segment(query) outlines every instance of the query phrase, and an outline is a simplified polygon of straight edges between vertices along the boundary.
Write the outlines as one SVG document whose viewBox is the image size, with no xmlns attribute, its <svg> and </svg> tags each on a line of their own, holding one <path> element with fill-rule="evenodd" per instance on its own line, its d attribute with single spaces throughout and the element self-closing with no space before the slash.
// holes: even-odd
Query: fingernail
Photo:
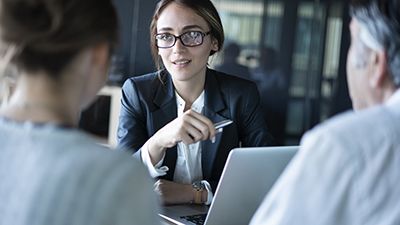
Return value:
<svg viewBox="0 0 400 225">
<path fill-rule="evenodd" d="M 215 136 L 211 139 L 212 143 L 215 143 L 216 139 Z"/>
</svg>

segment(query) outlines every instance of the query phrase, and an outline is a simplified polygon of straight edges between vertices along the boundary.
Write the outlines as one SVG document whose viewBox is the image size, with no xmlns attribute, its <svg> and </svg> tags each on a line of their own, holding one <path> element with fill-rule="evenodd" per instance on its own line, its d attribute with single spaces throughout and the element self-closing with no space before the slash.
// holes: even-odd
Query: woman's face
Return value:
<svg viewBox="0 0 400 225">
<path fill-rule="evenodd" d="M 175 82 L 190 81 L 195 82 L 205 76 L 206 67 L 209 55 L 212 50 L 217 51 L 218 49 L 218 42 L 210 35 L 203 36 L 203 42 L 201 45 L 193 47 L 188 47 L 183 45 L 180 39 L 176 40 L 175 45 L 169 48 L 158 48 L 158 53 L 161 57 L 164 65 L 170 74 Z M 157 22 L 157 34 L 164 33 L 172 34 L 178 36 L 189 31 L 201 31 L 202 33 L 206 33 L 210 31 L 210 29 L 206 21 L 191 9 L 174 3 L 171 3 L 162 11 Z"/>
</svg>

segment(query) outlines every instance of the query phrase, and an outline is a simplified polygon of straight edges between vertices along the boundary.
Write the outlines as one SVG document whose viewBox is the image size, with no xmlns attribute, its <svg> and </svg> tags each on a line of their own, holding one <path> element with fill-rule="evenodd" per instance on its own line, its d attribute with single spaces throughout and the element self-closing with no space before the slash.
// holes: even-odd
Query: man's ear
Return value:
<svg viewBox="0 0 400 225">
<path fill-rule="evenodd" d="M 373 51 L 371 55 L 371 59 L 369 63 L 371 64 L 371 69 L 372 74 L 369 79 L 370 86 L 375 88 L 383 86 L 385 82 L 389 77 L 388 69 L 387 68 L 387 55 L 385 51 Z"/>
</svg>

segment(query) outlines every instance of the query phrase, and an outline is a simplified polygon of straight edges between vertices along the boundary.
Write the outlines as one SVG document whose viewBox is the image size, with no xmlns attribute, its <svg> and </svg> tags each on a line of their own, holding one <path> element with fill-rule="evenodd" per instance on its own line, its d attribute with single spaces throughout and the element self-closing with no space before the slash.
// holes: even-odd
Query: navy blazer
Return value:
<svg viewBox="0 0 400 225">
<path fill-rule="evenodd" d="M 217 134 L 215 144 L 208 140 L 202 142 L 202 165 L 203 179 L 207 180 L 215 191 L 230 150 L 236 147 L 259 146 L 272 145 L 272 138 L 267 129 L 260 106 L 260 98 L 256 86 L 253 82 L 212 70 L 207 68 L 205 84 L 205 98 L 203 114 L 215 123 L 227 119 L 233 120 L 233 124 L 226 126 L 221 133 Z M 162 71 L 128 79 L 123 85 L 120 118 L 118 130 L 118 137 L 119 147 L 130 150 L 140 156 L 140 149 L 145 142 L 161 128 L 177 117 L 177 109 L 174 85 L 168 71 Z M 169 170 L 163 179 L 173 180 L 174 173 L 177 156 L 177 146 L 167 149 L 163 164 L 168 166 Z"/>
</svg>

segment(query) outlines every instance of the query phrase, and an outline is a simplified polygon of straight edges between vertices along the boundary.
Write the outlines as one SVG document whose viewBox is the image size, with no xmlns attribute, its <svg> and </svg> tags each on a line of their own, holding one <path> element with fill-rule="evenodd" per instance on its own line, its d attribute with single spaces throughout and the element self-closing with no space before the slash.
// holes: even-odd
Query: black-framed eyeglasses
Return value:
<svg viewBox="0 0 400 225">
<path fill-rule="evenodd" d="M 178 36 L 168 33 L 160 33 L 155 35 L 156 42 L 156 46 L 159 48 L 169 48 L 173 47 L 176 43 L 177 39 L 180 39 L 181 42 L 184 46 L 189 47 L 193 47 L 198 46 L 202 44 L 205 36 L 210 35 L 211 31 L 204 33 L 200 31 L 188 31 Z"/>
</svg>

